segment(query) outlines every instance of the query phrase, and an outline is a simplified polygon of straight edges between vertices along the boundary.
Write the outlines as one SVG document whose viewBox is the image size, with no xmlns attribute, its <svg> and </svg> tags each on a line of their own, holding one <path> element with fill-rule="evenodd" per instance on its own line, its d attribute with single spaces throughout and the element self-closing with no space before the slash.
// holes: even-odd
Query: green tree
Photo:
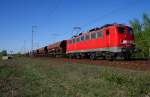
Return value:
<svg viewBox="0 0 150 97">
<path fill-rule="evenodd" d="M 0 57 L 5 56 L 7 55 L 7 51 L 6 50 L 2 50 L 0 53 Z"/>
<path fill-rule="evenodd" d="M 144 13 L 143 16 L 144 30 L 149 30 L 150 32 L 150 19 L 147 14 Z"/>
<path fill-rule="evenodd" d="M 139 55 L 144 57 L 148 57 L 149 53 L 150 43 L 150 19 L 147 14 L 144 13 L 143 16 L 142 21 L 141 23 L 138 19 L 134 19 L 130 21 L 130 24 L 133 29 L 135 35 L 135 39 L 137 48 L 140 48 L 142 50 L 140 54 Z"/>
<path fill-rule="evenodd" d="M 7 54 L 7 50 L 4 50 L 1 52 L 2 56 L 6 56 Z"/>
<path fill-rule="evenodd" d="M 142 31 L 142 26 L 139 20 L 138 19 L 134 19 L 130 21 L 130 25 L 131 25 L 134 31 L 134 34 L 139 33 Z"/>
</svg>

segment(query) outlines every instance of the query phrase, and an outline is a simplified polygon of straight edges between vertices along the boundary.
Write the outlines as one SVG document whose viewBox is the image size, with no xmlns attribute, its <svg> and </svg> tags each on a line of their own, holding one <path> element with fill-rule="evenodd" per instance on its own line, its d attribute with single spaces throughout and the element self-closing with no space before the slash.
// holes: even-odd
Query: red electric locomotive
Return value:
<svg viewBox="0 0 150 97">
<path fill-rule="evenodd" d="M 95 59 L 99 57 L 108 58 L 114 59 L 115 58 L 118 56 L 124 57 L 125 59 L 129 59 L 132 53 L 135 52 L 135 47 L 133 31 L 131 27 L 121 24 L 107 24 L 100 28 L 91 29 L 90 31 L 85 33 L 81 33 L 80 35 L 68 40 L 67 41 L 67 47 L 66 54 L 70 56 L 71 57 L 80 57 L 78 58 L 85 57 L 90 57 L 91 59 Z"/>
</svg>

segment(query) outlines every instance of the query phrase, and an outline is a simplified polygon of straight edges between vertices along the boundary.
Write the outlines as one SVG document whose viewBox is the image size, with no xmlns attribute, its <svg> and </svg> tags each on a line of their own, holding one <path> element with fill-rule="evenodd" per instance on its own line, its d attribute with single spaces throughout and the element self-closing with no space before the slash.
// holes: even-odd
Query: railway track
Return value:
<svg viewBox="0 0 150 97">
<path fill-rule="evenodd" d="M 49 58 L 47 59 L 51 59 L 51 60 L 59 62 L 60 61 L 67 62 L 76 63 L 80 63 L 93 65 L 104 66 L 119 68 L 121 68 L 135 70 L 150 71 L 150 60 L 138 60 L 140 59 L 136 60 L 132 60 L 128 61 L 120 60 L 111 61 L 107 60 L 103 60 L 99 59 L 95 60 L 83 59 L 74 59 L 60 58 Z"/>
</svg>

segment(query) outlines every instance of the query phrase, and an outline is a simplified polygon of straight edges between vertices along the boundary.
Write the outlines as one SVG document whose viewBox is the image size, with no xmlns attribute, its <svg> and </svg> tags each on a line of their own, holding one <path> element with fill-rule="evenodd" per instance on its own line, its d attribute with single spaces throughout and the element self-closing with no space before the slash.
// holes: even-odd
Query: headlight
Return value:
<svg viewBox="0 0 150 97">
<path fill-rule="evenodd" d="M 122 43 L 123 44 L 127 44 L 129 42 L 127 40 L 123 40 Z"/>
<path fill-rule="evenodd" d="M 133 40 L 124 40 L 120 43 L 123 44 L 135 44 Z"/>
</svg>

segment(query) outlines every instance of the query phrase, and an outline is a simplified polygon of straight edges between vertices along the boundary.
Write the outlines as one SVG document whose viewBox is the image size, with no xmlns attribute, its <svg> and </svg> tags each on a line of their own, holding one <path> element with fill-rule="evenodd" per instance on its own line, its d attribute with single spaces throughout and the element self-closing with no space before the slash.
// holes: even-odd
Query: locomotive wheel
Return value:
<svg viewBox="0 0 150 97">
<path fill-rule="evenodd" d="M 106 60 L 106 56 L 102 56 L 102 60 Z"/>
<path fill-rule="evenodd" d="M 77 54 L 76 53 L 76 58 L 79 59 L 81 59 L 81 55 Z"/>
<path fill-rule="evenodd" d="M 71 54 L 69 54 L 68 57 L 69 59 L 73 59 L 73 55 Z"/>
<path fill-rule="evenodd" d="M 106 59 L 112 61 L 116 59 L 117 55 L 113 53 L 108 53 L 105 57 Z"/>
<path fill-rule="evenodd" d="M 90 57 L 91 60 L 96 60 L 96 55 L 95 54 L 91 54 Z"/>
<path fill-rule="evenodd" d="M 126 53 L 123 55 L 125 61 L 126 60 L 130 60 L 131 58 L 131 54 L 127 53 Z"/>
<path fill-rule="evenodd" d="M 112 55 L 110 59 L 110 61 L 112 61 L 116 60 L 117 56 L 118 55 Z"/>
</svg>

